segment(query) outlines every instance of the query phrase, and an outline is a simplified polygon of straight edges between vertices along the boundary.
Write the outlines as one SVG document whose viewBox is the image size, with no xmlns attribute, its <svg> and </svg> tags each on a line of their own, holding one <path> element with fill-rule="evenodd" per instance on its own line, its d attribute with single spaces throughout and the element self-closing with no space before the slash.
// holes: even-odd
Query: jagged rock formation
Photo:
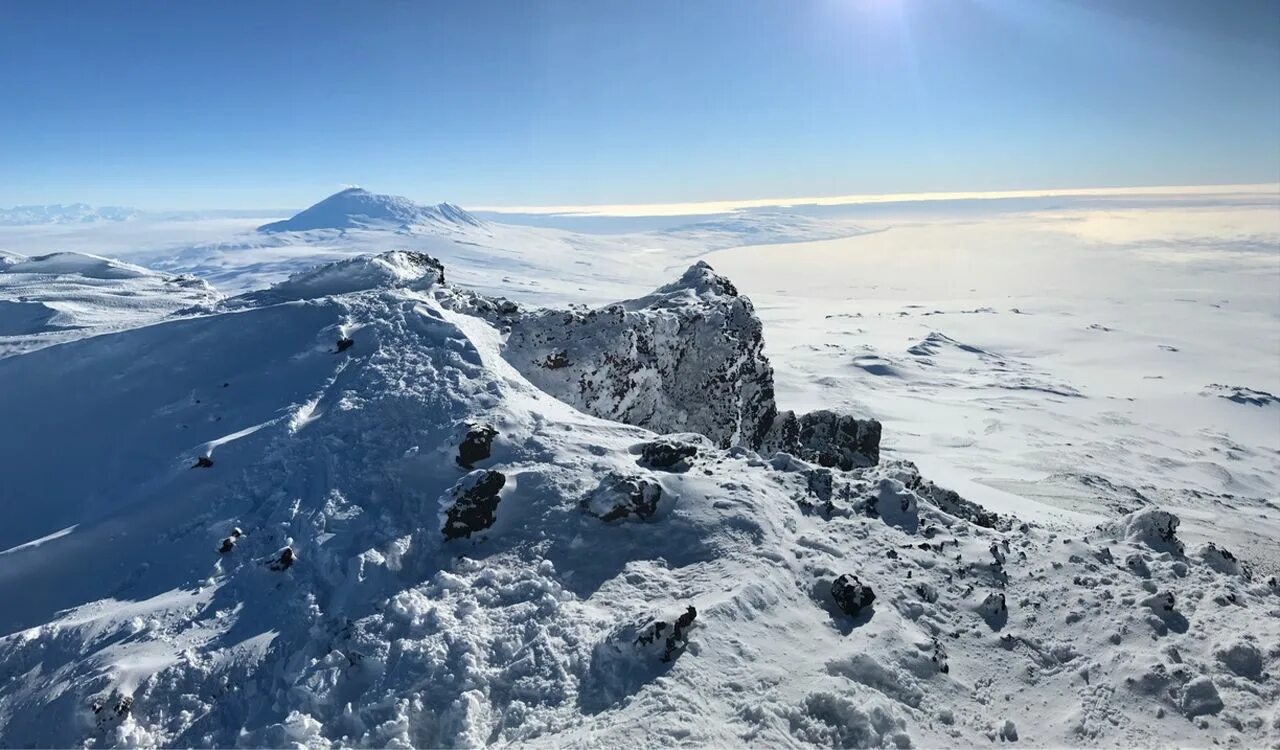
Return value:
<svg viewBox="0 0 1280 750">
<path fill-rule="evenodd" d="M 877 420 L 860 419 L 826 410 L 820 410 L 799 415 L 792 411 L 785 411 L 778 414 L 757 448 L 765 452 L 787 452 L 826 467 L 837 467 L 845 471 L 878 463 L 881 426 Z"/>
<path fill-rule="evenodd" d="M 528 314 L 513 323 L 504 355 L 532 383 L 587 413 L 664 433 L 696 431 L 723 448 L 738 445 L 769 453 L 783 451 L 828 466 L 845 469 L 876 464 L 879 458 L 880 423 L 822 410 L 803 415 L 778 411 L 775 401 L 772 367 L 763 352 L 763 328 L 749 299 L 703 261 L 687 269 L 681 279 L 644 297 L 593 310 L 541 311 Z"/>
<path fill-rule="evenodd" d="M 527 314 L 513 326 L 505 351 L 507 359 L 535 385 L 588 413 L 661 432 L 699 432 L 720 445 L 759 445 L 774 415 L 772 369 L 763 353 L 762 327 L 749 300 L 703 262 L 691 267 L 678 282 L 662 287 L 649 296 L 594 310 L 541 311 Z"/>
</svg>

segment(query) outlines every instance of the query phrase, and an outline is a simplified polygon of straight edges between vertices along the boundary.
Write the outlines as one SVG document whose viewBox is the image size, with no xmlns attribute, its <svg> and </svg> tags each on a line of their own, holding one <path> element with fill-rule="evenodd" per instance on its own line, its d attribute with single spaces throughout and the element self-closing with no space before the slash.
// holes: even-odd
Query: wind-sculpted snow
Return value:
<svg viewBox="0 0 1280 750">
<path fill-rule="evenodd" d="M 424 253 L 409 251 L 390 251 L 374 256 L 361 256 L 324 265 L 293 274 L 287 279 L 267 289 L 239 296 L 231 302 L 236 305 L 273 303 L 316 298 L 365 291 L 394 288 L 424 288 L 444 282 L 444 268 L 439 261 Z"/>
<path fill-rule="evenodd" d="M 116 260 L 80 253 L 63 252 L 30 257 L 11 255 L 0 256 L 0 358 L 97 333 L 140 325 L 158 320 L 188 306 L 215 303 L 221 296 L 204 281 L 191 276 L 166 275 Z"/>
<path fill-rule="evenodd" d="M 373 193 L 354 186 L 333 195 L 286 220 L 265 224 L 257 229 L 261 232 L 298 232 L 316 230 L 338 230 L 356 228 L 384 228 L 407 230 L 424 224 L 437 230 L 452 227 L 482 227 L 485 223 L 453 204 L 443 203 L 433 206 L 422 206 L 406 198 Z"/>
<path fill-rule="evenodd" d="M 1081 537 L 1009 520 L 933 485 L 910 463 L 894 460 L 846 470 L 686 435 L 667 435 L 586 414 L 537 387 L 503 356 L 504 326 L 515 336 L 524 311 L 475 308 L 478 298 L 439 283 L 393 283 L 379 287 L 248 306 L 86 339 L 0 361 L 0 385 L 23 398 L 0 398 L 0 448 L 9 460 L 0 489 L 11 498 L 0 564 L 0 746 L 271 746 L 475 747 L 493 744 L 548 746 L 971 746 L 1004 740 L 1029 745 L 1268 745 L 1280 741 L 1280 684 L 1266 677 L 1280 668 L 1280 583 L 1243 574 L 1220 549 L 1183 554 L 1172 518 L 1148 510 Z M 685 311 L 734 302 L 730 289 L 697 268 L 685 279 L 622 311 Z M 486 447 L 459 465 L 460 447 L 480 424 Z"/>
</svg>

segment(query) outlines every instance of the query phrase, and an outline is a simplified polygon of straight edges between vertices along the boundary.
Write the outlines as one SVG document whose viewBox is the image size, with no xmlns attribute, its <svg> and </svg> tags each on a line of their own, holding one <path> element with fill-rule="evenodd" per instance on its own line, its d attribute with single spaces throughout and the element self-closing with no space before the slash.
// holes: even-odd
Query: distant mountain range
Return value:
<svg viewBox="0 0 1280 750">
<path fill-rule="evenodd" d="M 0 226 L 44 225 L 53 224 L 57 225 L 87 223 L 103 221 L 125 221 L 136 218 L 140 212 L 134 208 L 114 206 L 95 207 L 82 203 L 69 204 L 23 205 L 0 209 Z"/>
</svg>

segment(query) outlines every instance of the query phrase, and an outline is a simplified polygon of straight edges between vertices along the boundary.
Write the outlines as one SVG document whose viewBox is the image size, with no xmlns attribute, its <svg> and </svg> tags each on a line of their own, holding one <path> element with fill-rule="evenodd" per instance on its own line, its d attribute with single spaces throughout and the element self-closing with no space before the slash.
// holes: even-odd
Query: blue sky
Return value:
<svg viewBox="0 0 1280 750">
<path fill-rule="evenodd" d="M 488 206 L 660 202 L 835 194 L 1269 182 L 1280 180 L 1280 0 L 689 0 L 677 2 L 434 2 L 403 0 L 280 2 L 143 2 L 7 0 L 0 7 L 0 205 L 80 201 L 151 208 L 290 207 L 306 205 L 347 184 L 429 200 Z"/>
</svg>

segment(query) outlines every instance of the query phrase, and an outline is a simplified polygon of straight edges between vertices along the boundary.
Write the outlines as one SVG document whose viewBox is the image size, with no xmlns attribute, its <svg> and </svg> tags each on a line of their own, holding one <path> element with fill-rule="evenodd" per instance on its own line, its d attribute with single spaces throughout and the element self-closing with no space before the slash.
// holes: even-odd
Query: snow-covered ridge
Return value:
<svg viewBox="0 0 1280 750">
<path fill-rule="evenodd" d="M 12 256 L 0 258 L 0 273 L 54 275 L 72 274 L 91 279 L 126 279 L 161 275 L 143 267 L 96 255 L 74 252 L 61 252 L 24 258 Z"/>
<path fill-rule="evenodd" d="M 378 255 L 360 256 L 323 265 L 297 273 L 265 290 L 247 293 L 228 301 L 234 305 L 261 304 L 314 298 L 380 289 L 407 288 L 424 288 L 444 282 L 444 268 L 437 260 L 426 254 L 412 251 L 389 251 Z"/>
<path fill-rule="evenodd" d="M 690 434 L 667 435 L 587 414 L 542 390 L 513 365 L 511 341 L 522 327 L 569 313 L 533 310 L 446 285 L 432 264 L 408 254 L 330 265 L 294 281 L 290 300 L 266 298 L 0 360 L 0 383 L 23 398 L 0 399 L 0 452 L 8 461 L 0 487 L 10 499 L 0 544 L 0 746 L 21 746 L 669 746 L 867 747 L 1274 744 L 1280 737 L 1280 621 L 1274 615 L 1280 589 L 1222 547 L 1181 541 L 1175 514 L 1144 506 L 1087 535 L 1070 535 L 991 513 L 928 481 L 912 464 L 889 459 L 846 469 Z M 653 377 L 627 360 L 690 357 L 689 341 L 706 343 L 711 372 L 759 372 L 752 341 L 716 342 L 758 328 L 746 299 L 708 266 L 695 266 L 678 282 L 595 317 L 635 321 L 633 326 L 584 323 L 590 312 L 569 311 L 616 369 Z M 694 391 L 677 379 L 637 382 L 692 415 L 701 401 L 720 399 L 733 414 L 749 377 Z M 849 423 L 820 417 L 796 426 L 816 432 Z"/>
<path fill-rule="evenodd" d="M 95 207 L 82 203 L 68 204 L 22 205 L 8 208 L 0 208 L 0 226 L 18 226 L 56 224 L 54 225 L 89 223 L 100 221 L 120 222 L 135 219 L 140 213 L 132 208 L 113 206 Z"/>
<path fill-rule="evenodd" d="M 383 228 L 398 230 L 409 230 L 416 226 L 428 226 L 434 229 L 471 229 L 483 227 L 485 223 L 457 206 L 447 203 L 424 207 L 404 197 L 373 193 L 358 187 L 351 187 L 328 197 L 288 219 L 263 225 L 257 230 L 265 233 L 328 230 Z"/>
</svg>

